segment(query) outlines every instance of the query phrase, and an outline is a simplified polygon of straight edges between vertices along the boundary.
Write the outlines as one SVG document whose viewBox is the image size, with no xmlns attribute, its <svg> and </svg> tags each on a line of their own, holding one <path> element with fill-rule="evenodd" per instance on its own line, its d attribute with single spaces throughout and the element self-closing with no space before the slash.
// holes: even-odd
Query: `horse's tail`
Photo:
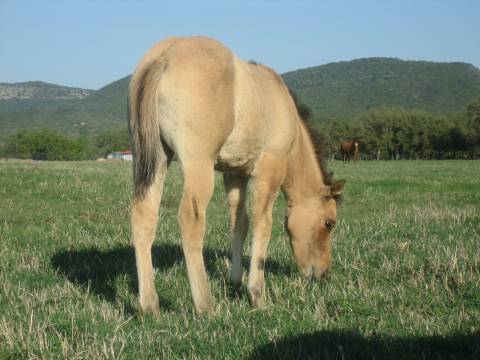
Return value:
<svg viewBox="0 0 480 360">
<path fill-rule="evenodd" d="M 158 163 L 165 154 L 161 143 L 159 118 L 160 114 L 159 94 L 158 90 L 161 78 L 166 68 L 166 63 L 163 59 L 145 64 L 141 64 L 132 76 L 129 88 L 129 98 L 128 105 L 130 138 L 132 142 L 134 159 L 133 165 L 135 196 L 143 196 L 147 188 L 153 183 L 157 169 Z"/>
</svg>

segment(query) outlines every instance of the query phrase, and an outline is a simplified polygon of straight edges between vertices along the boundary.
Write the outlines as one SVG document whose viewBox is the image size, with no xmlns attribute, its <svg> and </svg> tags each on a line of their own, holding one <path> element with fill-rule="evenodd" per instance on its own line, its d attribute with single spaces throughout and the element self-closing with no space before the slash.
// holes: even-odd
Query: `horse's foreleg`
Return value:
<svg viewBox="0 0 480 360">
<path fill-rule="evenodd" d="M 265 289 L 264 272 L 268 245 L 271 235 L 273 205 L 284 174 L 283 169 L 276 160 L 265 154 L 257 164 L 254 173 L 253 202 L 253 237 L 251 253 L 251 259 L 248 286 L 251 300 L 254 307 L 260 308 L 264 307 L 265 299 Z"/>
<path fill-rule="evenodd" d="M 189 281 L 195 307 L 198 312 L 205 312 L 210 311 L 213 307 L 214 302 L 211 293 L 205 268 L 203 254 L 203 240 L 205 231 L 206 213 L 206 209 L 209 201 L 213 193 L 214 185 L 214 172 L 213 163 L 209 161 L 197 161 L 182 163 L 184 179 L 184 190 L 178 214 L 178 221 L 180 226 L 185 257 Z"/>
<path fill-rule="evenodd" d="M 240 287 L 242 280 L 242 265 L 243 247 L 244 241 L 248 231 L 248 227 L 249 223 L 245 205 L 246 201 L 248 179 L 243 177 L 229 174 L 224 174 L 224 182 L 230 214 L 230 232 L 232 244 L 232 263 L 231 267 L 230 280 L 233 285 L 237 287 Z"/>
<path fill-rule="evenodd" d="M 131 211 L 131 219 L 137 271 L 138 277 L 139 296 L 140 310 L 144 313 L 159 313 L 159 302 L 154 283 L 154 275 L 152 263 L 151 250 L 155 235 L 158 218 L 158 212 L 162 195 L 164 181 L 167 170 L 167 159 L 158 164 L 157 172 L 153 184 L 146 189 L 142 195 L 135 194 L 132 202 Z"/>
</svg>

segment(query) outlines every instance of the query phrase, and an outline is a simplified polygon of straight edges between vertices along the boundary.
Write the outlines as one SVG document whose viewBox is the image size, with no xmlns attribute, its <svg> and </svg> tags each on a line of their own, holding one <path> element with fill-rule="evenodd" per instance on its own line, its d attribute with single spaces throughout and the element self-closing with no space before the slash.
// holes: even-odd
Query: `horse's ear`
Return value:
<svg viewBox="0 0 480 360">
<path fill-rule="evenodd" d="M 341 196 L 341 195 L 343 191 L 346 180 L 336 180 L 330 187 L 330 196 L 332 196 L 334 198 Z"/>
</svg>

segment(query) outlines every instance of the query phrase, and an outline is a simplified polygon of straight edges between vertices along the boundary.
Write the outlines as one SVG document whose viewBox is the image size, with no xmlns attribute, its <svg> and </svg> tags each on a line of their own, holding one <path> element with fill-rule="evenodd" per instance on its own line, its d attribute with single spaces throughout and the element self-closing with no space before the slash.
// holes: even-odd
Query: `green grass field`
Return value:
<svg viewBox="0 0 480 360">
<path fill-rule="evenodd" d="M 339 214 L 338 226 L 334 232 L 333 268 L 323 280 L 316 281 L 303 278 L 296 268 L 283 227 L 284 201 L 280 195 L 275 210 L 273 235 L 266 267 L 267 305 L 265 310 L 253 310 L 249 304 L 245 286 L 239 293 L 232 290 L 227 281 L 229 264 L 228 215 L 219 175 L 214 197 L 209 207 L 205 254 L 207 267 L 216 301 L 214 313 L 198 316 L 194 311 L 180 244 L 176 214 L 183 184 L 177 163 L 171 166 L 162 204 L 161 219 L 153 251 L 156 271 L 156 286 L 161 302 L 161 316 L 139 316 L 133 248 L 130 244 L 129 201 L 131 194 L 131 164 L 118 162 L 27 162 L 4 161 L 0 163 L 0 359 L 100 358 L 105 359 L 201 358 L 209 359 L 320 358 L 442 358 L 455 359 L 480 358 L 480 161 L 417 161 L 361 162 L 357 165 L 338 163 L 329 164 L 337 178 L 347 178 L 346 192 Z M 247 270 L 248 245 L 245 250 L 244 265 Z"/>
</svg>

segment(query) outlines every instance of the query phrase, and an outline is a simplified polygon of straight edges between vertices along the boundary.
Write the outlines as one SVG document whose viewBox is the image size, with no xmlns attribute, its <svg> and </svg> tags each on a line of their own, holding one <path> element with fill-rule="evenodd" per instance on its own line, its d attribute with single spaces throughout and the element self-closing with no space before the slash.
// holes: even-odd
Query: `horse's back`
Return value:
<svg viewBox="0 0 480 360">
<path fill-rule="evenodd" d="M 346 152 L 350 152 L 352 149 L 354 145 L 354 141 L 345 141 L 340 144 L 341 151 Z"/>
<path fill-rule="evenodd" d="M 246 172 L 250 171 L 256 159 L 266 148 L 272 151 L 286 151 L 295 133 L 295 127 L 292 121 L 294 108 L 283 81 L 275 72 L 264 66 L 251 64 L 241 61 L 227 48 L 216 40 L 203 37 L 190 38 L 171 38 L 157 44 L 144 56 L 136 72 L 162 62 L 162 74 L 157 87 L 160 129 L 162 139 L 181 158 L 199 157 L 200 151 L 216 162 L 220 170 L 239 169 Z"/>
</svg>

